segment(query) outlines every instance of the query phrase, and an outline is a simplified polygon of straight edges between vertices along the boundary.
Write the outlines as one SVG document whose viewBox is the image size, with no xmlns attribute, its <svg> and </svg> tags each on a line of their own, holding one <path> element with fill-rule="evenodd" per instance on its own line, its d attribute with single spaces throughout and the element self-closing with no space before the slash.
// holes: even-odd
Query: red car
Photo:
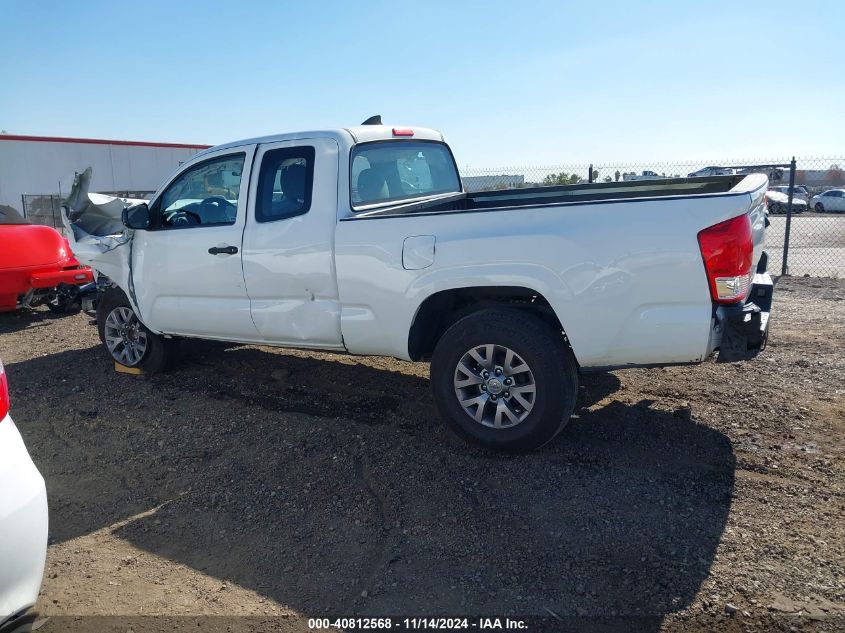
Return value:
<svg viewBox="0 0 845 633">
<path fill-rule="evenodd" d="M 19 307 L 46 304 L 52 311 L 59 312 L 73 311 L 79 308 L 79 287 L 94 281 L 91 267 L 82 267 L 74 257 L 67 240 L 56 230 L 47 226 L 31 224 L 11 207 L 1 207 L 0 212 L 0 312 L 12 311 Z"/>
</svg>

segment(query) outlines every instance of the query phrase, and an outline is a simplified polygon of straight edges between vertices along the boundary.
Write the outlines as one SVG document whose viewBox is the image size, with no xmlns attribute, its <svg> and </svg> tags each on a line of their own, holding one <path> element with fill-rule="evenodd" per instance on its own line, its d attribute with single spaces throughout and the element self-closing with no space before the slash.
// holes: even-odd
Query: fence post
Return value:
<svg viewBox="0 0 845 633">
<path fill-rule="evenodd" d="M 26 194 L 21 194 L 21 198 L 22 206 L 21 208 L 23 217 L 25 218 L 27 217 L 26 198 Z"/>
<path fill-rule="evenodd" d="M 588 181 L 590 184 L 593 183 L 593 163 L 589 165 L 588 177 Z"/>
<path fill-rule="evenodd" d="M 793 155 L 790 165 L 790 174 L 788 194 L 787 213 L 784 240 L 781 275 L 787 275 L 788 271 L 788 254 L 790 238 L 793 201 L 793 191 L 795 183 L 796 160 Z"/>
</svg>

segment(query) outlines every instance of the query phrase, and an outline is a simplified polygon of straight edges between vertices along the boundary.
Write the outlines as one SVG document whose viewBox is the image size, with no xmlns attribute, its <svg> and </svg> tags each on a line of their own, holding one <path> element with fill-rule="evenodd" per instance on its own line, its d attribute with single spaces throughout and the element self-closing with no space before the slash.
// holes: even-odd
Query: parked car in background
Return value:
<svg viewBox="0 0 845 633">
<path fill-rule="evenodd" d="M 810 203 L 813 209 L 817 212 L 835 212 L 840 213 L 845 212 L 845 190 L 841 189 L 833 189 L 814 195 Z"/>
<path fill-rule="evenodd" d="M 625 173 L 622 177 L 623 181 L 636 181 L 651 180 L 664 179 L 667 177 L 665 175 L 661 175 L 653 171 L 646 170 L 641 172 L 641 174 L 631 173 Z"/>
<path fill-rule="evenodd" d="M 747 175 L 757 173 L 766 174 L 770 182 L 770 183 L 781 182 L 784 176 L 784 171 L 782 167 L 759 166 L 750 166 L 748 167 L 743 167 L 736 169 L 735 173 L 738 175 Z"/>
<path fill-rule="evenodd" d="M 788 209 L 788 193 L 783 193 L 782 189 L 788 190 L 788 187 L 775 187 L 767 191 L 765 195 L 767 208 L 771 214 L 782 213 L 787 213 Z M 802 213 L 808 209 L 808 203 L 804 198 L 793 195 L 792 208 L 792 213 L 797 214 Z"/>
<path fill-rule="evenodd" d="M 808 187 L 804 185 L 795 185 L 793 189 L 794 193 L 795 194 L 799 195 L 805 199 L 809 202 L 811 196 L 810 191 Z"/>
<path fill-rule="evenodd" d="M 0 312 L 12 311 L 19 307 L 46 304 L 53 312 L 66 312 L 80 309 L 78 291 L 80 287 L 93 281 L 93 272 L 89 267 L 80 265 L 73 255 L 67 239 L 52 227 L 32 224 L 13 209 L 5 206 L 0 212 Z"/>
<path fill-rule="evenodd" d="M 689 173 L 687 177 L 703 177 L 723 175 L 734 175 L 735 172 L 733 168 L 713 166 L 708 166 L 694 172 Z"/>
<path fill-rule="evenodd" d="M 563 185 L 469 193 L 463 191 L 455 160 L 441 133 L 432 129 L 372 125 L 242 140 L 200 152 L 184 164 L 148 202 L 122 211 L 125 229 L 116 235 L 95 234 L 97 223 L 87 229 L 86 212 L 69 207 L 66 218 L 75 218 L 68 232 L 75 255 L 114 282 L 97 304 L 99 335 L 112 360 L 149 371 L 163 370 L 179 336 L 431 361 L 431 385 L 441 416 L 463 437 L 493 449 L 528 450 L 550 441 L 568 422 L 577 398 L 579 370 L 699 363 L 718 349 L 722 362 L 751 358 L 765 346 L 773 288 L 764 253 L 766 175 Z"/>
<path fill-rule="evenodd" d="M 48 534 L 48 512 L 45 482 L 29 455 L 18 430 L 9 414 L 9 397 L 7 377 L 3 365 L 0 360 L 0 629 L 19 619 L 35 604 L 41 584 L 45 563 Z"/>
<path fill-rule="evenodd" d="M 793 202 L 794 204 L 796 200 L 800 200 L 808 205 L 810 197 L 808 189 L 805 186 L 797 185 L 792 188 Z M 784 194 L 788 198 L 790 191 L 790 187 L 785 185 L 770 187 L 769 191 L 773 191 Z"/>
</svg>

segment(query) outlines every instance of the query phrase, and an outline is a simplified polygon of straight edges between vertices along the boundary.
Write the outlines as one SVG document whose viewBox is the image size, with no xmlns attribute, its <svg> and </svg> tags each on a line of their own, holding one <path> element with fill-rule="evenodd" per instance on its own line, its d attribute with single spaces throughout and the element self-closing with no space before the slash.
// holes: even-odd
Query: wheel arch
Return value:
<svg viewBox="0 0 845 633">
<path fill-rule="evenodd" d="M 485 285 L 481 286 L 458 287 L 439 291 L 427 296 L 418 307 L 411 324 L 408 337 L 408 355 L 414 361 L 424 360 L 430 358 L 438 341 L 450 326 L 462 318 L 477 311 L 494 307 L 506 307 L 524 311 L 539 318 L 560 333 L 567 345 L 571 349 L 564 327 L 555 311 L 545 296 L 537 290 L 522 285 Z"/>
</svg>

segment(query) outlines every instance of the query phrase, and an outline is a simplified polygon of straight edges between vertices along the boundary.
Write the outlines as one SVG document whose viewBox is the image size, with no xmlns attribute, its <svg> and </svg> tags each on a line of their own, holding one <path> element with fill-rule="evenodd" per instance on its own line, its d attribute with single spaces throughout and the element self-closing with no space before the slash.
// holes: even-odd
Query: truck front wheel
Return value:
<svg viewBox="0 0 845 633">
<path fill-rule="evenodd" d="M 166 369 L 173 351 L 174 342 L 150 331 L 140 322 L 125 294 L 118 288 L 110 288 L 104 294 L 97 307 L 97 325 L 100 338 L 106 347 L 113 360 L 125 366 L 136 367 L 150 373 L 157 373 Z"/>
<path fill-rule="evenodd" d="M 441 415 L 456 433 L 467 440 L 492 449 L 522 451 L 534 449 L 553 439 L 564 427 L 574 410 L 578 386 L 577 366 L 562 334 L 534 315 L 519 309 L 482 309 L 459 320 L 446 331 L 435 348 L 431 365 L 431 380 L 435 401 Z"/>
</svg>

